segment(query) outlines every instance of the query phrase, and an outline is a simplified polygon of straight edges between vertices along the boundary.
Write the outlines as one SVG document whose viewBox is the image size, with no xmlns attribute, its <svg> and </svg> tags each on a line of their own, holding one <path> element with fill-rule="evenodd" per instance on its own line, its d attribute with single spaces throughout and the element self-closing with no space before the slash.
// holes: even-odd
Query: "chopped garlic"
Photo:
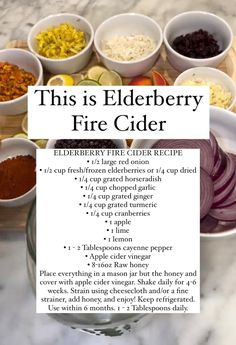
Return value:
<svg viewBox="0 0 236 345">
<path fill-rule="evenodd" d="M 232 101 L 232 95 L 230 91 L 225 89 L 223 86 L 218 83 L 216 83 L 209 79 L 204 79 L 197 77 L 184 81 L 181 85 L 186 86 L 208 86 L 210 89 L 210 105 L 216 106 L 218 107 L 227 109 L 230 105 Z"/>
<path fill-rule="evenodd" d="M 155 49 L 156 45 L 153 39 L 146 35 L 140 34 L 132 34 L 134 35 L 120 36 L 115 36 L 108 40 L 102 42 L 102 50 L 104 54 L 108 57 L 117 61 L 129 61 L 138 60 L 150 54 Z"/>
</svg>

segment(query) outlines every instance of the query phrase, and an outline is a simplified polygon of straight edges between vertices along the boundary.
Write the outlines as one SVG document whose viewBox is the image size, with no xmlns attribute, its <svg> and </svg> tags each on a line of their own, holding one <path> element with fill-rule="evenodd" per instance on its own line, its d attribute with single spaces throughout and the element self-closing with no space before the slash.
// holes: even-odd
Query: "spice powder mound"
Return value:
<svg viewBox="0 0 236 345">
<path fill-rule="evenodd" d="M 12 199 L 20 196 L 24 194 L 30 190 L 36 183 L 36 161 L 32 156 L 28 155 L 22 156 L 24 155 L 20 155 L 13 158 L 9 158 L 1 162 L 0 163 L 0 199 Z"/>
</svg>

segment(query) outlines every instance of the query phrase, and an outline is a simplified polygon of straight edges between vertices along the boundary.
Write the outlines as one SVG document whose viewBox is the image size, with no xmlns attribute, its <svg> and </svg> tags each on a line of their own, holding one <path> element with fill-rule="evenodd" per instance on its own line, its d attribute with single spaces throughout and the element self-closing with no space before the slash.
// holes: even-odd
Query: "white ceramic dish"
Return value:
<svg viewBox="0 0 236 345">
<path fill-rule="evenodd" d="M 43 69 L 41 64 L 38 58 L 33 54 L 25 50 L 17 48 L 6 49 L 0 50 L 0 61 L 8 62 L 17 66 L 24 69 L 25 71 L 30 72 L 35 76 L 37 80 L 35 85 L 43 85 Z M 4 102 L 0 102 L 0 115 L 16 115 L 21 114 L 27 111 L 27 94 L 13 100 L 8 101 Z"/>
<path fill-rule="evenodd" d="M 118 148 L 127 148 L 127 143 L 125 139 L 112 139 L 112 140 Z M 46 148 L 55 148 L 55 144 L 58 139 L 49 139 L 47 143 Z"/>
<path fill-rule="evenodd" d="M 27 139 L 11 138 L 1 140 L 0 155 L 0 162 L 13 157 L 20 155 L 30 155 L 36 159 L 36 149 L 39 147 L 34 143 Z M 0 206 L 9 207 L 15 207 L 24 205 L 31 201 L 35 198 L 36 192 L 36 184 L 33 188 L 23 195 L 13 199 L 0 199 Z"/>
<path fill-rule="evenodd" d="M 163 39 L 161 28 L 154 20 L 142 14 L 130 13 L 124 13 L 112 17 L 103 22 L 97 29 L 95 33 L 94 42 L 95 47 L 103 63 L 108 69 L 113 70 L 125 77 L 132 77 L 143 74 L 150 70 L 155 63 L 159 55 Z M 131 34 L 143 34 L 152 38 L 156 43 L 156 47 L 152 53 L 142 59 L 135 61 L 117 61 L 110 58 L 105 55 L 102 50 L 102 42 L 115 36 L 124 35 L 129 35 Z"/>
<path fill-rule="evenodd" d="M 225 73 L 217 69 L 208 67 L 198 67 L 190 69 L 189 69 L 180 74 L 175 81 L 174 85 L 180 85 L 185 81 L 194 78 L 198 78 L 211 80 L 217 84 L 220 84 L 223 88 L 224 89 L 231 92 L 232 96 L 232 100 L 227 110 L 232 110 L 235 104 L 236 100 L 236 86 L 233 80 Z"/>
<path fill-rule="evenodd" d="M 236 153 L 236 114 L 227 110 L 215 107 L 211 107 L 210 112 L 210 126 L 211 130 L 215 135 L 220 146 L 227 152 Z M 227 231 L 226 227 L 222 227 L 217 230 L 226 230 L 224 231 L 213 233 L 201 233 L 201 238 L 206 240 L 211 239 L 223 238 L 229 236 L 236 236 L 236 227 L 228 229 Z M 134 140 L 132 143 L 131 148 L 148 148 L 152 147 L 157 140 L 152 139 L 150 140 Z"/>
<path fill-rule="evenodd" d="M 92 25 L 84 18 L 78 15 L 66 13 L 58 13 L 60 14 L 51 15 L 41 20 L 34 25 L 31 30 L 28 36 L 28 46 L 31 51 L 39 58 L 45 68 L 50 72 L 54 74 L 62 74 L 64 73 L 69 74 L 74 73 L 79 71 L 88 64 L 90 58 L 92 53 L 92 48 L 94 36 L 94 31 Z M 57 26 L 63 23 L 69 23 L 78 29 L 83 30 L 86 34 L 87 46 L 80 52 L 73 56 L 63 59 L 53 59 L 44 57 L 37 53 L 37 43 L 36 38 L 37 34 L 43 31 L 56 26 Z"/>
<path fill-rule="evenodd" d="M 165 45 L 168 59 L 170 63 L 176 70 L 183 71 L 189 68 L 196 67 L 201 67 L 205 66 L 210 67 L 216 67 L 223 61 L 232 45 L 233 39 L 233 33 L 229 25 L 221 18 L 211 13 L 199 11 L 191 11 L 179 14 L 170 20 L 165 27 L 163 32 Z M 186 57 L 175 51 L 172 47 L 172 42 L 177 37 L 200 29 L 205 30 L 214 35 L 215 38 L 218 42 L 222 51 L 219 55 L 210 58 L 200 59 Z"/>
</svg>

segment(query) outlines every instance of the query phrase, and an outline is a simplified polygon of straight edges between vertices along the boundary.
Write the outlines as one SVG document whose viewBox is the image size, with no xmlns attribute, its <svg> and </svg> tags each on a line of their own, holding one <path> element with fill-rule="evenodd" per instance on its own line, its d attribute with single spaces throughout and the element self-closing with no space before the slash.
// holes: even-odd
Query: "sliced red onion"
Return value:
<svg viewBox="0 0 236 345">
<path fill-rule="evenodd" d="M 234 161 L 235 163 L 236 166 L 236 154 L 230 153 L 228 153 Z"/>
<path fill-rule="evenodd" d="M 170 140 L 161 139 L 156 142 L 153 146 L 153 148 L 162 149 L 193 149 L 195 148 L 200 149 L 200 166 L 209 174 L 211 174 L 214 166 L 214 160 L 213 151 L 209 140 L 192 140 L 194 139 L 186 140 L 182 139 Z"/>
<path fill-rule="evenodd" d="M 218 160 L 216 161 L 211 175 L 212 175 L 213 182 L 214 181 L 220 177 L 224 171 L 225 170 L 227 161 L 225 152 L 223 152 L 221 148 L 219 148 L 218 153 Z"/>
<path fill-rule="evenodd" d="M 235 173 L 232 178 L 227 185 L 219 194 L 215 195 L 214 196 L 212 208 L 218 207 L 218 206 L 220 207 L 222 203 L 228 199 L 235 187 L 236 183 L 236 173 Z"/>
<path fill-rule="evenodd" d="M 203 233 L 209 233 L 214 232 L 214 230 L 218 224 L 218 220 L 208 215 L 201 220 L 200 225 L 200 232 Z"/>
<path fill-rule="evenodd" d="M 200 172 L 200 217 L 201 219 L 205 217 L 208 213 L 212 206 L 214 194 L 213 183 L 211 178 L 207 172 L 203 169 L 201 167 Z"/>
<path fill-rule="evenodd" d="M 221 221 L 236 221 L 236 203 L 233 203 L 232 205 L 222 208 L 216 208 L 211 210 L 209 214 L 214 218 Z"/>
<path fill-rule="evenodd" d="M 232 205 L 234 203 L 236 203 L 236 183 L 234 188 L 227 198 L 216 207 L 217 208 L 222 208 Z"/>
<path fill-rule="evenodd" d="M 226 188 L 233 178 L 235 173 L 235 164 L 232 157 L 229 155 L 227 155 L 226 157 L 227 163 L 226 161 L 226 166 L 223 173 L 222 173 L 218 179 L 214 181 L 214 194 L 217 195 L 219 194 Z"/>
<path fill-rule="evenodd" d="M 219 147 L 216 139 L 212 132 L 210 132 L 210 141 L 214 156 L 214 162 L 216 163 L 219 157 Z"/>
</svg>

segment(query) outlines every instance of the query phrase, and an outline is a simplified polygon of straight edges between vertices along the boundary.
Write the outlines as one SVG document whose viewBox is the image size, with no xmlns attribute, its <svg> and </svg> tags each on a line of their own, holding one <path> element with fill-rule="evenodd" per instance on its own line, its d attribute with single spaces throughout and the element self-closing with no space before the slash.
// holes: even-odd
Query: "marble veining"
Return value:
<svg viewBox="0 0 236 345">
<path fill-rule="evenodd" d="M 131 334 L 115 338 L 97 337 L 74 330 L 60 324 L 45 315 L 35 314 L 35 300 L 27 278 L 25 259 L 26 251 L 25 236 L 21 235 L 0 235 L 0 345 L 14 345 L 18 344 L 31 345 L 76 345 L 80 344 L 87 345 L 190 345 L 236 345 L 235 313 L 236 307 L 236 238 L 220 240 L 201 242 L 201 313 L 194 315 L 179 314 L 175 315 L 147 315 L 138 330 Z M 189 10 L 203 10 L 210 11 L 226 19 L 236 34 L 236 1 L 208 0 L 165 0 L 70 0 L 66 1 L 56 0 L 0 0 L 0 48 L 4 48 L 7 42 L 14 39 L 26 39 L 31 26 L 42 18 L 50 14 L 61 12 L 68 12 L 77 13 L 87 18 L 95 28 L 104 20 L 112 15 L 124 12 L 139 12 L 150 16 L 159 22 L 162 28 L 171 17 L 178 13 Z"/>
<path fill-rule="evenodd" d="M 199 0 L 194 1 L 186 0 L 180 0 L 176 1 L 172 0 L 163 1 L 157 0 L 82 0 L 70 0 L 66 1 L 58 0 L 14 0 L 10 1 L 6 0 L 0 0 L 0 48 L 3 48 L 9 40 L 18 39 L 26 39 L 29 31 L 33 24 L 42 18 L 50 14 L 62 12 L 67 12 L 76 13 L 86 17 L 91 23 L 95 29 L 105 19 L 113 15 L 124 12 L 134 12 L 146 14 L 159 22 L 163 28 L 169 19 L 178 13 L 190 10 L 200 10 L 209 11 L 219 15 L 228 21 L 236 34 L 236 8 L 235 0 L 225 3 L 220 0 L 211 0 L 213 1 Z"/>
<path fill-rule="evenodd" d="M 201 314 L 174 314 L 148 314 L 140 324 L 138 329 L 130 334 L 116 338 L 98 337 L 74 330 L 58 323 L 46 315 L 35 313 L 35 300 L 27 277 L 26 266 L 26 244 L 24 234 L 0 236 L 0 345 L 15 345 L 19 343 L 26 345 L 50 345 L 54 344 L 61 345 L 67 344 L 74 345 L 80 344 L 87 345 L 127 345 L 232 345 L 236 344 L 235 316 L 236 304 L 236 239 L 223 239 L 201 242 Z"/>
</svg>

